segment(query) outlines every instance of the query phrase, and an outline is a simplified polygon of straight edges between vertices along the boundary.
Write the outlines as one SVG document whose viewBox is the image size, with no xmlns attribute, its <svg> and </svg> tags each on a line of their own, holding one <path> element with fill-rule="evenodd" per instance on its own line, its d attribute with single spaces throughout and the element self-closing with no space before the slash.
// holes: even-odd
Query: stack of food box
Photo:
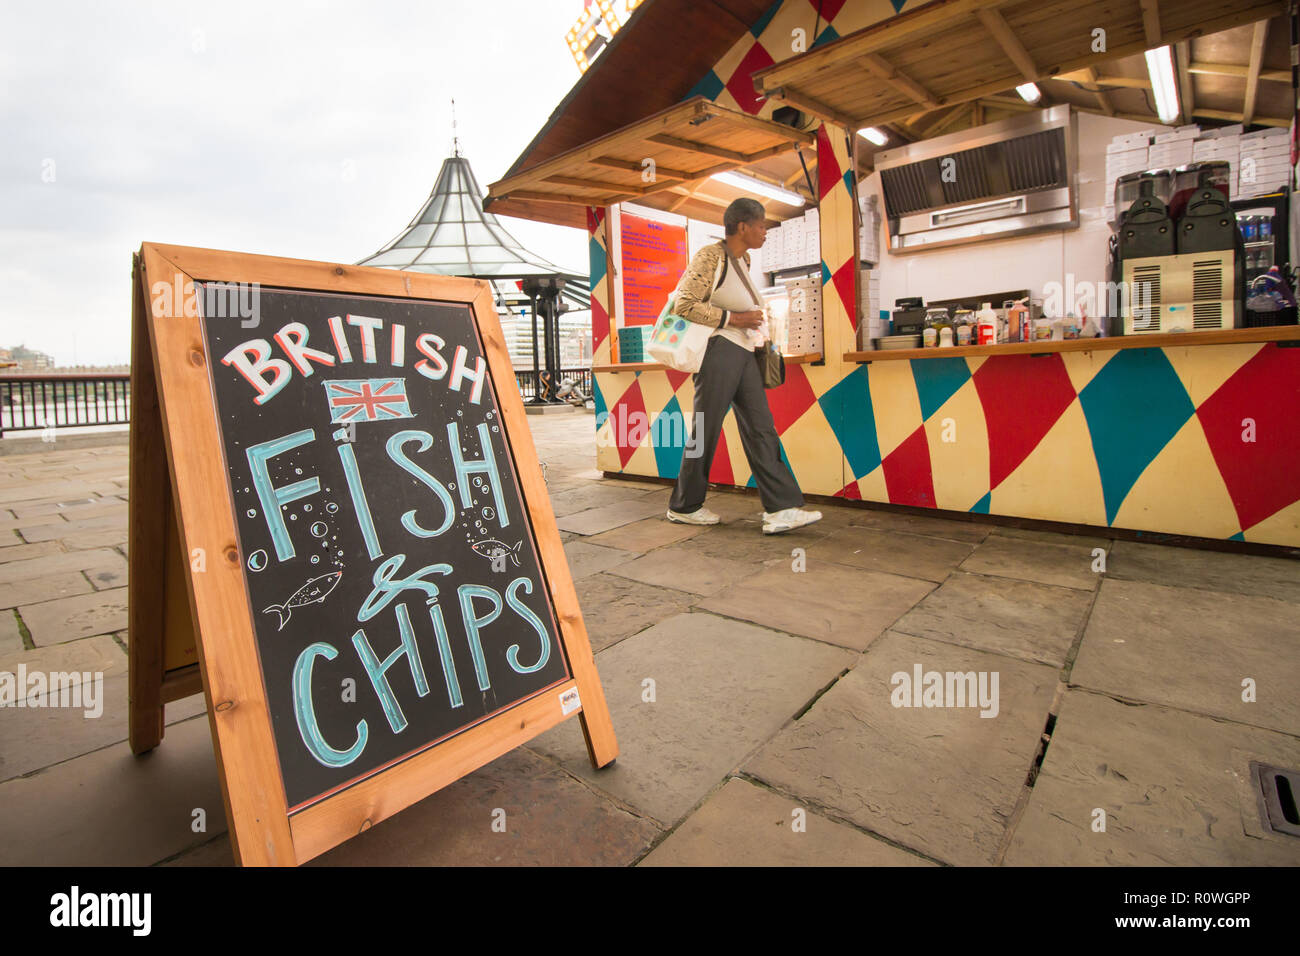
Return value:
<svg viewBox="0 0 1300 956">
<path fill-rule="evenodd" d="M 1240 142 L 1239 191 L 1241 198 L 1254 198 L 1287 188 L 1290 181 L 1290 147 L 1289 130 L 1285 128 L 1271 128 L 1241 135 Z"/>
<path fill-rule="evenodd" d="M 1189 164 L 1193 161 L 1195 140 L 1201 135 L 1200 127 L 1196 125 L 1177 127 L 1171 131 L 1156 134 L 1148 151 L 1148 168 L 1165 169 Z"/>
<path fill-rule="evenodd" d="M 862 268 L 859 274 L 858 349 L 867 350 L 874 348 L 873 340 L 889 335 L 888 319 L 881 316 L 879 301 L 879 281 L 874 277 L 871 268 Z"/>
<path fill-rule="evenodd" d="M 1239 164 L 1242 135 L 1244 128 L 1240 123 L 1203 132 L 1193 145 L 1193 162 L 1227 162 L 1230 167 L 1229 189 L 1231 200 L 1238 199 L 1239 189 Z"/>
<path fill-rule="evenodd" d="M 779 226 L 769 229 L 759 260 L 761 270 L 766 273 L 815 265 L 820 262 L 820 233 L 819 212 L 816 208 L 807 210 L 803 216 L 786 220 Z"/>
<path fill-rule="evenodd" d="M 808 276 L 795 279 L 783 280 L 781 284 L 785 286 L 789 301 L 786 321 L 788 354 L 794 355 L 818 353 L 822 352 L 822 299 L 821 280 L 819 276 Z"/>
<path fill-rule="evenodd" d="M 873 194 L 867 197 L 859 197 L 860 228 L 858 237 L 859 259 L 864 262 L 879 263 L 879 245 L 880 219 L 878 197 Z"/>
<path fill-rule="evenodd" d="M 1150 140 L 1155 133 L 1155 129 L 1146 129 L 1115 137 L 1107 147 L 1106 172 L 1105 214 L 1107 219 L 1113 219 L 1114 209 L 1115 183 L 1122 176 L 1150 168 L 1148 160 Z"/>
</svg>

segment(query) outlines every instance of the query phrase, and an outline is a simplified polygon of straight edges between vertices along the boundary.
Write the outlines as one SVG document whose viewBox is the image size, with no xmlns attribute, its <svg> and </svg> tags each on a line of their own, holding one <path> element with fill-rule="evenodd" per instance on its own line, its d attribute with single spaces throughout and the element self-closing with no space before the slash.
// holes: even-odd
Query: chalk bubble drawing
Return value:
<svg viewBox="0 0 1300 956">
<path fill-rule="evenodd" d="M 512 547 L 496 539 L 486 539 L 472 544 L 472 550 L 479 555 L 495 561 L 504 556 L 509 555 L 516 567 L 520 567 L 518 556 L 518 551 L 522 543 L 522 539 Z"/>
<path fill-rule="evenodd" d="M 267 554 L 265 550 L 260 549 L 253 552 L 249 557 L 247 561 L 247 567 L 251 570 L 257 572 L 263 570 L 267 565 Z"/>
<path fill-rule="evenodd" d="M 282 630 L 290 618 L 292 609 L 315 603 L 322 603 L 337 585 L 343 572 L 333 572 L 309 580 L 296 591 L 283 604 L 274 604 L 264 609 L 262 613 L 275 612 L 280 618 L 278 630 Z"/>
</svg>

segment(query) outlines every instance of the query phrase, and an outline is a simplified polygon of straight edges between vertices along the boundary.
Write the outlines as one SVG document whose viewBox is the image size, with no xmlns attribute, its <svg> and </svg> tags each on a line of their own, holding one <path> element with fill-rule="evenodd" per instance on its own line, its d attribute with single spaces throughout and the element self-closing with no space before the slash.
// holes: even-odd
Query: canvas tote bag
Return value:
<svg viewBox="0 0 1300 956">
<path fill-rule="evenodd" d="M 646 352 L 652 359 L 678 371 L 693 373 L 699 372 L 713 329 L 709 326 L 693 322 L 672 313 L 681 284 L 679 279 L 678 288 L 670 295 L 653 330 Z M 720 262 L 714 277 L 713 290 L 717 289 L 726 274 L 727 262 L 725 257 Z"/>
</svg>

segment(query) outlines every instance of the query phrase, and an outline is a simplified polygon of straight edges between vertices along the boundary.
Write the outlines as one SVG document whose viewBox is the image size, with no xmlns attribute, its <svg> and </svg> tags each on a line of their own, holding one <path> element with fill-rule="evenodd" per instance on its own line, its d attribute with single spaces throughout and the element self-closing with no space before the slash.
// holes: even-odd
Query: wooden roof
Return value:
<svg viewBox="0 0 1300 956">
<path fill-rule="evenodd" d="M 504 212 L 514 202 L 566 206 L 585 223 L 585 207 L 630 202 L 661 209 L 670 209 L 695 218 L 720 222 L 722 200 L 702 198 L 687 187 L 701 183 L 716 173 L 750 166 L 805 146 L 815 153 L 816 135 L 718 106 L 703 96 L 698 96 L 491 184 L 485 207 L 494 213 Z M 644 179 L 649 159 L 654 163 L 654 181 Z"/>
<path fill-rule="evenodd" d="M 1218 33 L 1285 14 L 1286 0 L 1036 0 L 939 0 L 874 25 L 754 74 L 755 89 L 767 96 L 848 128 L 914 123 L 925 116 L 1007 92 L 1022 83 L 1064 76 L 1087 83 L 1100 65 L 1135 57 L 1140 61 L 1146 49 Z M 1105 28 L 1105 52 L 1094 52 L 1097 27 Z M 1086 89 L 1093 106 L 1101 106 L 1094 93 Z M 922 135 L 936 135 L 941 129 L 930 127 Z"/>
</svg>

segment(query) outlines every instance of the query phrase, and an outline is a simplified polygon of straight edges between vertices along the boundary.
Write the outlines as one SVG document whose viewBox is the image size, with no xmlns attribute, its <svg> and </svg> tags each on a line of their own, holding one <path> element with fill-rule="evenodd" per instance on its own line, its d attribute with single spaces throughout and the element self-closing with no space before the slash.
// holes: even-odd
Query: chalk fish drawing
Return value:
<svg viewBox="0 0 1300 956">
<path fill-rule="evenodd" d="M 518 551 L 522 543 L 522 539 L 512 547 L 496 539 L 486 539 L 472 545 L 472 550 L 478 554 L 488 558 L 494 562 L 508 554 L 516 567 L 520 566 Z"/>
<path fill-rule="evenodd" d="M 342 575 L 341 570 L 310 579 L 303 585 L 283 604 L 274 604 L 263 610 L 263 613 L 275 612 L 280 618 L 278 630 L 282 630 L 290 618 L 292 609 L 315 603 L 321 603 L 337 585 Z"/>
</svg>

